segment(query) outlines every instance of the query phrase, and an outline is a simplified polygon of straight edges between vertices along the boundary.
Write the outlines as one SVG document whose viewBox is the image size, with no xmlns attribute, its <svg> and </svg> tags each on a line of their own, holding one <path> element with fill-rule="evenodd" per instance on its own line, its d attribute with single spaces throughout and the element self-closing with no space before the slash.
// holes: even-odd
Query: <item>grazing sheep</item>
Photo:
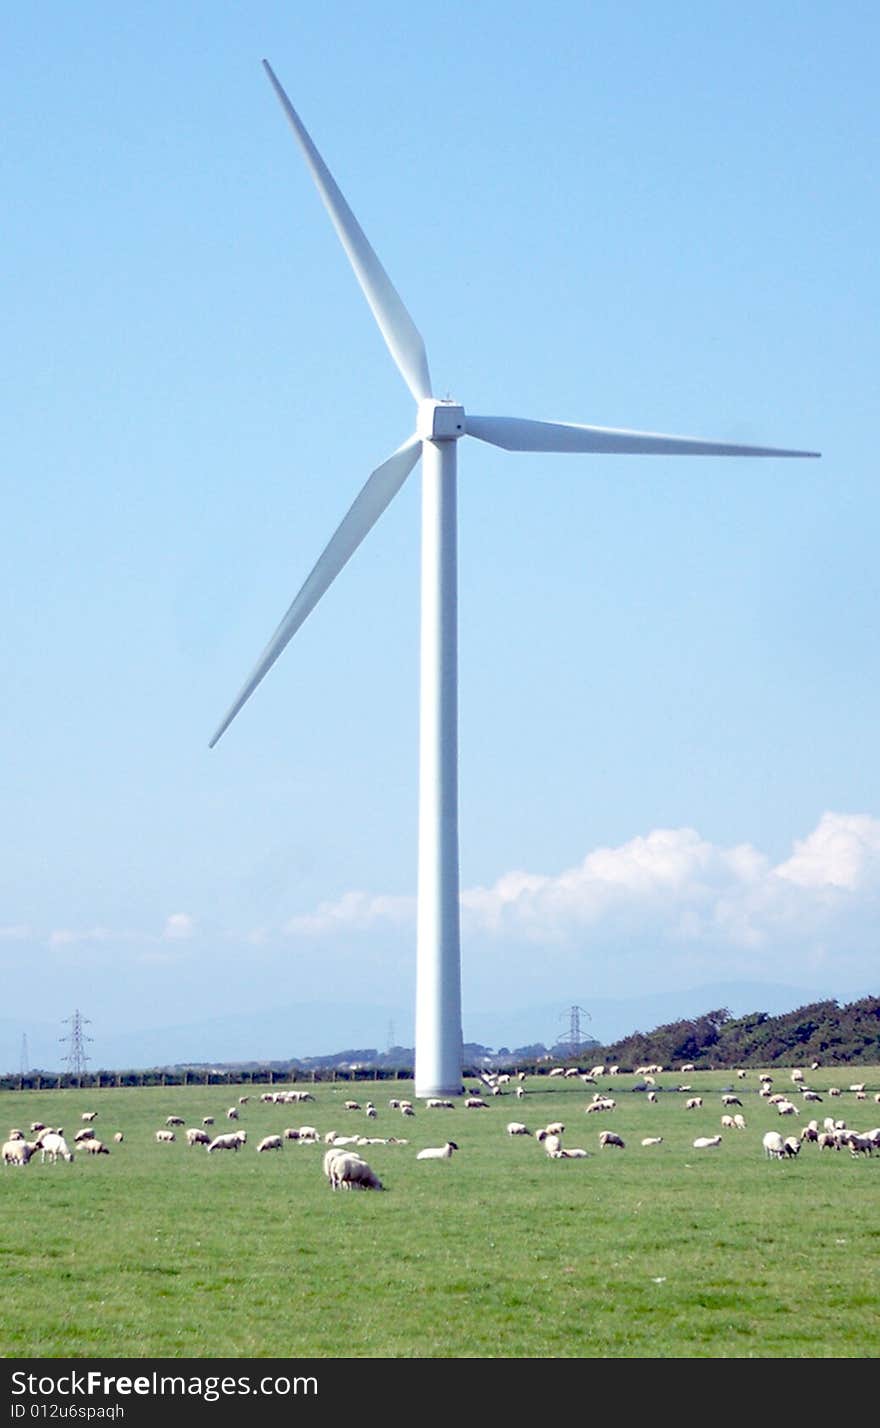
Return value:
<svg viewBox="0 0 880 1428">
<path fill-rule="evenodd" d="M 804 1074 L 802 1069 L 795 1068 L 790 1071 L 790 1079 L 795 1083 L 803 1082 L 804 1078 Z"/>
<path fill-rule="evenodd" d="M 81 1144 L 86 1141 L 94 1138 L 95 1133 L 92 1127 L 85 1127 L 76 1132 L 74 1138 L 75 1144 Z"/>
<path fill-rule="evenodd" d="M 702 1097 L 697 1096 L 688 1099 L 686 1103 L 686 1109 L 689 1110 L 698 1109 L 702 1108 L 703 1102 Z"/>
<path fill-rule="evenodd" d="M 787 1136 L 783 1142 L 783 1148 L 784 1154 L 791 1159 L 799 1154 L 801 1143 L 795 1136 Z"/>
<path fill-rule="evenodd" d="M 733 1119 L 735 1128 L 738 1130 L 746 1130 L 746 1123 L 743 1115 L 739 1113 L 735 1113 Z"/>
<path fill-rule="evenodd" d="M 354 1152 L 342 1152 L 332 1163 L 331 1170 L 338 1186 L 344 1189 L 383 1190 L 384 1187 L 368 1163 Z"/>
<path fill-rule="evenodd" d="M 299 1130 L 298 1128 L 286 1128 L 283 1132 L 283 1138 L 289 1140 L 298 1141 L 300 1137 Z"/>
<path fill-rule="evenodd" d="M 530 1131 L 524 1123 L 513 1121 L 507 1124 L 506 1131 L 509 1136 L 514 1136 L 531 1135 Z"/>
<path fill-rule="evenodd" d="M 351 1100 L 346 1100 L 344 1103 L 344 1109 L 351 1111 L 356 1111 L 361 1109 L 360 1105 L 357 1101 Z"/>
<path fill-rule="evenodd" d="M 743 1069 L 737 1069 L 735 1075 L 740 1079 L 745 1079 L 747 1075 L 747 1071 Z"/>
<path fill-rule="evenodd" d="M 116 1144 L 120 1144 L 123 1143 L 124 1137 L 123 1132 L 118 1131 L 114 1134 L 113 1139 Z"/>
<path fill-rule="evenodd" d="M 320 1137 L 315 1126 L 299 1126 L 299 1141 L 302 1143 L 319 1143 Z"/>
<path fill-rule="evenodd" d="M 425 1109 L 453 1109 L 454 1105 L 452 1101 L 448 1099 L 434 1098 L 428 1098 L 425 1103 Z"/>
<path fill-rule="evenodd" d="M 803 1092 L 803 1098 L 805 1102 L 822 1102 L 823 1098 L 820 1094 L 809 1089 L 805 1089 Z"/>
<path fill-rule="evenodd" d="M 472 1096 L 465 1099 L 465 1108 L 488 1108 L 488 1104 L 483 1098 L 476 1096 Z"/>
<path fill-rule="evenodd" d="M 599 1133 L 599 1142 L 600 1148 L 614 1147 L 621 1148 L 625 1148 L 625 1142 L 620 1136 L 613 1132 L 606 1130 Z"/>
<path fill-rule="evenodd" d="M 209 1142 L 206 1149 L 209 1154 L 217 1150 L 233 1150 L 237 1152 L 246 1140 L 246 1131 L 237 1131 L 219 1135 Z"/>
<path fill-rule="evenodd" d="M 250 1098 L 246 1095 L 244 1095 L 239 1097 L 239 1104 L 243 1105 L 247 1104 Z"/>
<path fill-rule="evenodd" d="M 551 1078 L 554 1077 L 565 1076 L 565 1068 L 561 1067 L 554 1067 L 548 1073 Z"/>
<path fill-rule="evenodd" d="M 258 1153 L 273 1150 L 282 1150 L 282 1141 L 280 1135 L 270 1135 L 262 1139 L 256 1147 Z"/>
<path fill-rule="evenodd" d="M 643 1147 L 647 1147 L 661 1144 L 664 1138 L 656 1135 L 655 1137 L 646 1137 L 642 1139 L 641 1144 Z"/>
<path fill-rule="evenodd" d="M 647 1100 L 649 1103 L 656 1104 L 658 1101 L 658 1097 L 656 1091 L 650 1090 L 647 1094 Z"/>
<path fill-rule="evenodd" d="M 172 1127 L 182 1127 L 185 1123 L 184 1119 L 178 1116 L 170 1115 L 166 1119 L 165 1126 Z"/>
<path fill-rule="evenodd" d="M 202 1118 L 202 1126 L 213 1126 L 215 1122 L 215 1118 L 212 1116 L 207 1116 Z"/>
<path fill-rule="evenodd" d="M 175 1135 L 174 1131 L 165 1129 L 166 1130 L 157 1130 L 155 1133 L 155 1139 L 157 1143 L 170 1143 L 175 1141 Z"/>
<path fill-rule="evenodd" d="M 18 1128 L 11 1128 L 9 1135 L 9 1140 L 24 1140 L 23 1132 Z"/>
<path fill-rule="evenodd" d="M 517 1085 L 515 1089 L 515 1095 L 517 1099 L 523 1099 L 526 1094 L 525 1088 L 521 1085 Z"/>
<path fill-rule="evenodd" d="M 805 1142 L 818 1143 L 818 1129 L 813 1123 L 803 1127 L 801 1133 L 801 1142 Z"/>
<path fill-rule="evenodd" d="M 203 1129 L 197 1128 L 189 1128 L 186 1132 L 186 1140 L 189 1147 L 202 1144 L 206 1145 L 210 1145 L 211 1137 Z"/>
<path fill-rule="evenodd" d="M 48 1128 L 45 1124 L 37 1121 L 30 1124 L 30 1129 L 32 1133 L 38 1134 L 47 1130 Z"/>
<path fill-rule="evenodd" d="M 794 1104 L 787 1100 L 783 1099 L 777 1103 L 776 1108 L 779 1115 L 799 1115 L 799 1110 Z"/>
<path fill-rule="evenodd" d="M 453 1142 L 446 1142 L 444 1146 L 440 1147 L 432 1147 L 426 1148 L 418 1152 L 416 1158 L 419 1160 L 451 1159 L 453 1152 L 459 1149 L 458 1145 Z"/>
<path fill-rule="evenodd" d="M 692 1148 L 699 1149 L 717 1148 L 722 1143 L 722 1139 L 721 1135 L 710 1137 L 699 1137 L 694 1140 Z"/>
<path fill-rule="evenodd" d="M 864 1092 L 866 1088 L 866 1083 L 853 1083 L 848 1087 L 849 1091 L 855 1093 Z"/>
<path fill-rule="evenodd" d="M 783 1138 L 779 1132 L 773 1131 L 769 1131 L 764 1134 L 762 1140 L 763 1150 L 766 1157 L 772 1159 L 772 1158 L 783 1159 L 785 1155 L 785 1144 Z"/>
<path fill-rule="evenodd" d="M 554 1135 L 548 1135 L 544 1133 L 536 1137 L 543 1140 L 544 1149 L 549 1158 L 560 1158 L 562 1148 L 560 1136 Z"/>
<path fill-rule="evenodd" d="M 411 1104 L 401 1104 L 400 1110 L 402 1115 L 405 1117 L 415 1117 L 415 1112 Z"/>
<path fill-rule="evenodd" d="M 838 1097 L 842 1095 L 841 1089 L 838 1087 L 830 1087 L 827 1094 L 831 1097 Z"/>
<path fill-rule="evenodd" d="M 82 1149 L 88 1153 L 94 1155 L 102 1154 L 109 1155 L 109 1149 L 100 1139 L 90 1138 L 83 1142 Z"/>
<path fill-rule="evenodd" d="M 80 1114 L 83 1121 L 90 1122 L 94 1121 L 97 1117 L 98 1113 L 97 1111 L 91 1111 Z"/>
<path fill-rule="evenodd" d="M 545 1128 L 546 1133 L 549 1135 L 563 1136 L 565 1129 L 564 1124 L 558 1121 L 549 1123 Z"/>
<path fill-rule="evenodd" d="M 738 1106 L 742 1107 L 742 1102 L 738 1097 L 732 1094 L 722 1094 L 722 1104 L 726 1106 Z"/>
<path fill-rule="evenodd" d="M 366 1107 L 366 1114 L 367 1118 L 373 1119 L 377 1118 L 378 1113 L 375 1107 L 371 1104 Z"/>
<path fill-rule="evenodd" d="M 227 1109 L 226 1114 L 227 1119 L 234 1120 L 238 1120 L 238 1111 L 237 1107 L 233 1106 Z"/>
<path fill-rule="evenodd" d="M 727 1114 L 721 1116 L 721 1125 L 722 1129 L 734 1129 L 736 1126 L 732 1115 Z"/>
<path fill-rule="evenodd" d="M 585 1149 L 579 1148 L 560 1148 L 557 1158 L 570 1159 L 589 1158 L 589 1154 Z"/>
<path fill-rule="evenodd" d="M 72 1162 L 75 1156 L 69 1149 L 63 1136 L 60 1132 L 43 1131 L 35 1143 L 34 1148 L 40 1148 L 41 1154 L 41 1163 L 48 1159 L 54 1164 L 59 1156 L 67 1162 Z"/>
<path fill-rule="evenodd" d="M 36 1143 L 30 1143 L 22 1138 L 12 1138 L 2 1146 L 2 1159 L 4 1165 L 23 1166 L 28 1163 L 36 1147 Z"/>
</svg>

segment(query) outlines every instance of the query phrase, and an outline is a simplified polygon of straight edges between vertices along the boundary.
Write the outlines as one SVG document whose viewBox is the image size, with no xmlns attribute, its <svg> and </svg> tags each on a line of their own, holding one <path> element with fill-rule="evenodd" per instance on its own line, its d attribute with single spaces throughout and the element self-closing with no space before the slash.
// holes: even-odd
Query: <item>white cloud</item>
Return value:
<svg viewBox="0 0 880 1428">
<path fill-rule="evenodd" d="M 26 924 L 18 924 L 12 925 L 0 926 L 0 941 L 19 941 L 30 940 L 33 934 L 31 927 Z"/>
<path fill-rule="evenodd" d="M 364 929 L 381 922 L 399 924 L 409 921 L 415 914 L 415 901 L 411 897 L 370 894 L 358 891 L 346 892 L 337 902 L 322 902 L 313 913 L 294 917 L 285 924 L 284 932 L 295 934 L 321 934 L 349 928 Z"/>
<path fill-rule="evenodd" d="M 176 913 L 169 916 L 166 920 L 162 935 L 163 940 L 183 940 L 191 938 L 194 934 L 196 929 L 195 919 L 187 913 Z"/>
<path fill-rule="evenodd" d="M 837 922 L 869 909 L 880 889 L 880 821 L 869 816 L 827 812 L 806 839 L 796 842 L 792 856 L 774 867 L 766 856 L 749 843 L 724 848 L 707 841 L 691 828 L 656 829 L 618 846 L 594 849 L 576 866 L 551 875 L 510 870 L 490 886 L 464 890 L 461 897 L 463 920 L 468 931 L 529 942 L 564 943 L 578 939 L 587 928 L 615 934 L 641 935 L 676 944 L 719 943 L 738 949 L 760 949 L 770 942 L 809 933 L 813 947 L 821 928 L 827 940 Z M 284 930 L 293 935 L 322 935 L 366 929 L 381 924 L 412 924 L 416 905 L 413 898 L 375 895 L 357 891 L 320 905 L 315 912 L 290 919 Z"/>
<path fill-rule="evenodd" d="M 114 934 L 109 929 L 100 926 L 87 929 L 69 929 L 65 928 L 52 930 L 48 937 L 49 945 L 55 947 L 69 945 L 74 945 L 86 942 L 105 942 L 114 938 Z"/>
<path fill-rule="evenodd" d="M 796 842 L 794 855 L 776 869 L 777 876 L 805 888 L 839 888 L 851 891 L 880 886 L 880 821 L 864 814 L 840 814 L 826 812 L 813 832 L 804 840 Z"/>
</svg>

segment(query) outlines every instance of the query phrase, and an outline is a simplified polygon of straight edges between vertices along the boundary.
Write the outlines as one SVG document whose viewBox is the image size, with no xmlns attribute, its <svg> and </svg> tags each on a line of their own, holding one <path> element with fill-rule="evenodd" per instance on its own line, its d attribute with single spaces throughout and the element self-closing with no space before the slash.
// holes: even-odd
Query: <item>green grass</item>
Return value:
<svg viewBox="0 0 880 1428">
<path fill-rule="evenodd" d="M 740 1090 L 748 1130 L 725 1133 L 718 1151 L 693 1151 L 693 1138 L 720 1130 L 720 1086 L 731 1084 L 730 1073 L 691 1073 L 685 1078 L 705 1101 L 702 1111 L 685 1111 L 685 1095 L 664 1094 L 651 1106 L 625 1076 L 602 1082 L 619 1103 L 610 1115 L 584 1115 L 591 1091 L 577 1082 L 530 1080 L 526 1099 L 492 1098 L 488 1110 L 423 1111 L 407 1121 L 387 1108 L 388 1096 L 408 1094 L 404 1083 L 317 1085 L 314 1106 L 260 1105 L 257 1087 L 240 1114 L 249 1139 L 242 1152 L 211 1155 L 184 1144 L 156 1145 L 153 1134 L 173 1112 L 193 1126 L 212 1113 L 220 1130 L 239 1089 L 186 1087 L 9 1093 L 0 1096 L 0 1128 L 61 1123 L 71 1142 L 83 1109 L 99 1110 L 95 1131 L 108 1142 L 118 1128 L 126 1139 L 106 1157 L 76 1156 L 75 1163 L 2 1169 L 0 1181 L 0 1353 L 5 1357 L 671 1357 L 875 1357 L 878 1349 L 880 1156 L 869 1160 L 807 1147 L 796 1161 L 769 1164 L 761 1154 L 763 1130 L 794 1131 L 812 1115 L 833 1114 L 862 1129 L 880 1124 L 876 1067 L 808 1076 L 818 1089 L 865 1079 L 872 1098 L 859 1104 L 851 1094 L 804 1109 L 794 1125 L 757 1097 L 755 1072 Z M 260 1137 L 303 1122 L 338 1131 L 410 1138 L 409 1146 L 372 1146 L 362 1151 L 387 1186 L 386 1193 L 331 1193 L 321 1171 L 323 1148 L 285 1144 L 282 1153 L 255 1154 Z M 566 1122 L 565 1144 L 589 1149 L 589 1160 L 551 1162 L 533 1140 L 504 1134 L 510 1118 L 537 1127 L 554 1118 Z M 450 1162 L 416 1162 L 415 1151 L 450 1137 L 462 1148 Z M 351 1095 L 377 1102 L 377 1121 L 340 1109 Z M 598 1150 L 598 1132 L 605 1127 L 624 1135 L 626 1151 Z M 648 1149 L 638 1143 L 647 1134 L 663 1134 L 664 1144 Z M 659 1085 L 673 1088 L 682 1078 L 664 1074 Z"/>
</svg>

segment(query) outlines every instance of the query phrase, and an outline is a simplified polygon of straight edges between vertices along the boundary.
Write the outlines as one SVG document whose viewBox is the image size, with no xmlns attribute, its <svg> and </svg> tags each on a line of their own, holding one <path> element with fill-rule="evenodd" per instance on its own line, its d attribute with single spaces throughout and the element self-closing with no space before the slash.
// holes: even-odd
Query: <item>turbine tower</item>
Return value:
<svg viewBox="0 0 880 1428">
<path fill-rule="evenodd" d="M 266 59 L 263 65 L 391 355 L 417 403 L 416 431 L 386 461 L 372 472 L 304 583 L 212 739 L 213 747 L 404 483 L 421 456 L 423 467 L 422 502 L 416 1051 L 415 1074 L 417 1096 L 457 1094 L 461 1090 L 462 1049 L 460 971 L 458 828 L 456 456 L 458 440 L 467 435 L 511 451 L 702 456 L 815 457 L 815 452 L 738 445 L 695 438 L 534 420 L 520 417 L 470 415 L 457 402 L 433 398 L 424 341 Z"/>
</svg>

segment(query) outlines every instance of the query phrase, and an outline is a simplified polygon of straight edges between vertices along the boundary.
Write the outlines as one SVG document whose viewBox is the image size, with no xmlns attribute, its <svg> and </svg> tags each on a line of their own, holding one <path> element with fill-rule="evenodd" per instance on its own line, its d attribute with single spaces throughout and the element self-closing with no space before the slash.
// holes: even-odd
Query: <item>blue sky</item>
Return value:
<svg viewBox="0 0 880 1428">
<path fill-rule="evenodd" d="M 100 1035 L 342 996 L 364 1007 L 362 1045 L 382 1045 L 391 1007 L 403 1040 L 412 996 L 417 788 L 418 475 L 417 471 L 215 751 L 206 741 L 367 473 L 413 430 L 412 400 L 386 352 L 259 65 L 268 56 L 425 338 L 436 392 L 472 410 L 820 449 L 821 462 L 524 456 L 465 441 L 460 448 L 461 847 L 465 1036 L 479 1037 L 478 1012 L 746 979 L 791 984 L 842 1000 L 876 991 L 880 826 L 877 749 L 877 499 L 873 447 L 878 365 L 876 6 L 559 4 L 346 5 L 25 6 L 7 15 L 3 48 L 6 338 L 3 348 L 4 857 L 0 877 L 0 955 L 12 1024 L 0 1064 L 17 1064 L 19 1034 L 84 1009 Z"/>
</svg>

